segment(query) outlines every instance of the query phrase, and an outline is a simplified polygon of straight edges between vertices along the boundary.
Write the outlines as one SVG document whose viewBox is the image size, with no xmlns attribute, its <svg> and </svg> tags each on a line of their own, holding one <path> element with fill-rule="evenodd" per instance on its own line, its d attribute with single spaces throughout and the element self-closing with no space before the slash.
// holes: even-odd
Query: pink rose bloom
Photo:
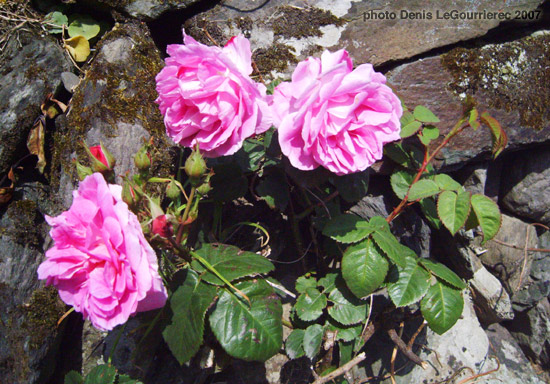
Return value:
<svg viewBox="0 0 550 384">
<path fill-rule="evenodd" d="M 275 88 L 273 106 L 275 124 L 278 128 L 279 142 L 283 153 L 287 156 L 294 167 L 303 170 L 312 170 L 321 165 L 339 176 L 364 170 L 382 157 L 383 144 L 400 139 L 400 119 L 402 112 L 400 100 L 385 83 L 386 79 L 383 75 L 374 71 L 371 64 L 360 65 L 354 71 L 352 62 L 345 49 L 332 53 L 326 50 L 320 59 L 311 57 L 297 65 L 290 83 L 282 83 Z"/>
<path fill-rule="evenodd" d="M 167 52 L 171 56 L 165 59 L 166 65 L 156 77 L 158 97 L 156 101 L 164 118 L 167 133 L 176 143 L 186 147 L 194 147 L 197 142 L 202 153 L 209 157 L 229 155 L 240 149 L 244 140 L 252 135 L 264 132 L 271 126 L 271 115 L 265 86 L 254 82 L 249 76 L 252 72 L 250 44 L 248 40 L 241 35 L 231 38 L 225 47 L 205 46 L 184 33 L 184 45 L 168 45 Z"/>
<path fill-rule="evenodd" d="M 46 259 L 38 268 L 39 279 L 46 279 L 46 285 L 54 285 L 58 288 L 61 299 L 91 321 L 94 326 L 100 329 L 109 330 L 127 321 L 129 317 L 137 312 L 150 310 L 164 306 L 167 298 L 167 293 L 159 274 L 156 254 L 145 239 L 138 219 L 128 208 L 127 204 L 122 201 L 120 186 L 107 184 L 100 172 L 87 177 L 80 183 L 78 191 L 73 192 L 73 203 L 69 210 L 56 217 L 46 216 L 46 220 L 52 227 L 50 234 L 56 244 L 46 252 Z"/>
</svg>

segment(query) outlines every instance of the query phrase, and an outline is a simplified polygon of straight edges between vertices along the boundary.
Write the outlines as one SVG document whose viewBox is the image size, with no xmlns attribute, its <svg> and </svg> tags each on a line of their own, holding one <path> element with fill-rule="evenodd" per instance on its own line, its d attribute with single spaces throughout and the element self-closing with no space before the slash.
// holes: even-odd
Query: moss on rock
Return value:
<svg viewBox="0 0 550 384">
<path fill-rule="evenodd" d="M 486 94 L 491 107 L 508 111 L 519 111 L 521 124 L 538 129 L 542 129 L 550 118 L 550 90 L 548 86 L 550 82 L 550 35 L 546 34 L 497 45 L 488 45 L 481 48 L 457 48 L 442 56 L 442 64 L 452 73 L 454 80 L 449 86 L 452 91 L 461 96 L 471 95 L 475 97 L 477 92 L 482 92 Z"/>
<path fill-rule="evenodd" d="M 313 7 L 302 8 L 288 5 L 284 5 L 277 8 L 276 14 L 278 15 L 271 23 L 274 34 L 280 36 L 287 38 L 303 38 L 313 36 L 321 37 L 322 33 L 319 28 L 323 26 L 331 25 L 342 26 L 345 22 L 328 11 Z"/>
<path fill-rule="evenodd" d="M 272 71 L 284 72 L 288 67 L 289 63 L 297 63 L 298 61 L 296 57 L 294 48 L 280 43 L 276 43 L 266 49 L 262 48 L 256 49 L 253 54 L 253 58 L 261 73 L 269 73 Z"/>
<path fill-rule="evenodd" d="M 37 349 L 43 344 L 45 339 L 56 334 L 57 323 L 66 311 L 66 306 L 61 301 L 58 296 L 57 289 L 52 286 L 48 286 L 34 291 L 28 303 L 23 306 L 25 316 L 22 328 L 26 330 L 31 337 L 30 346 L 33 349 Z"/>
</svg>

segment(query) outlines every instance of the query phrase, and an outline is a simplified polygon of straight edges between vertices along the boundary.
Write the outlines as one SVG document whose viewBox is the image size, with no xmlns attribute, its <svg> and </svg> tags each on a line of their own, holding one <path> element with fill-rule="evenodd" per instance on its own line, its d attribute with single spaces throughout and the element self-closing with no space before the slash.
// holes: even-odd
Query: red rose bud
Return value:
<svg viewBox="0 0 550 384">
<path fill-rule="evenodd" d="M 162 215 L 153 219 L 151 231 L 152 233 L 164 238 L 167 238 L 173 235 L 173 231 L 172 224 L 168 219 L 166 215 Z"/>
<path fill-rule="evenodd" d="M 145 143 L 138 151 L 134 157 L 134 162 L 137 168 L 141 171 L 148 171 L 151 165 L 151 158 L 149 152 L 148 154 L 148 149 L 149 145 Z"/>
<path fill-rule="evenodd" d="M 84 148 L 90 158 L 91 168 L 94 172 L 98 172 L 102 173 L 108 171 L 112 171 L 116 163 L 114 156 L 104 147 L 102 143 L 98 146 L 88 147 L 84 142 L 83 144 Z"/>
</svg>

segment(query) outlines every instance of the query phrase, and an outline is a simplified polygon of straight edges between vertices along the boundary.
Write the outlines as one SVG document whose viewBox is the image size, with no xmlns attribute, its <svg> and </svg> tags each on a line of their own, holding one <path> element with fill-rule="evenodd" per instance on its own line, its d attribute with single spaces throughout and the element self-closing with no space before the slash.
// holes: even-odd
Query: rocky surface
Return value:
<svg viewBox="0 0 550 384">
<path fill-rule="evenodd" d="M 85 0 L 94 6 L 114 8 L 129 15 L 134 18 L 148 21 L 156 19 L 164 13 L 176 11 L 184 9 L 197 2 L 199 0 L 122 0 Z"/>
<path fill-rule="evenodd" d="M 71 107 L 65 122 L 58 124 L 59 128 L 55 139 L 58 144 L 53 160 L 55 165 L 60 167 L 59 183 L 66 206 L 71 200 L 71 192 L 75 187 L 76 174 L 70 160 L 76 157 L 82 160 L 86 158 L 80 143 L 82 139 L 88 146 L 97 145 L 102 141 L 117 160 L 115 171 L 117 175 L 124 175 L 128 172 L 135 172 L 133 156 L 146 140 L 153 136 L 155 147 L 152 153 L 153 159 L 153 173 L 162 171 L 167 173 L 171 166 L 168 140 L 165 136 L 162 118 L 155 102 L 156 94 L 154 78 L 163 65 L 158 51 L 154 45 L 145 24 L 136 22 L 123 25 L 118 25 L 104 37 L 98 48 L 98 53 L 86 76 L 77 89 L 71 101 Z"/>
<path fill-rule="evenodd" d="M 492 356 L 497 355 L 501 364 L 500 368 L 491 374 L 484 376 L 481 382 L 485 384 L 507 383 L 514 384 L 540 384 L 545 383 L 536 374 L 523 354 L 514 341 L 506 331 L 494 326 L 496 331 L 486 333 L 477 320 L 471 300 L 466 299 L 464 310 L 461 318 L 451 330 L 442 335 L 438 335 L 429 330 L 427 331 L 425 344 L 427 348 L 421 350 L 419 356 L 428 363 L 426 370 L 416 366 L 406 375 L 400 375 L 396 377 L 396 382 L 400 384 L 413 383 L 430 383 L 452 379 L 456 382 L 463 380 L 476 374 L 488 372 L 497 368 L 497 363 Z"/>
<path fill-rule="evenodd" d="M 10 39 L 0 62 L 0 129 L 0 172 L 3 172 L 19 159 L 16 155 L 24 149 L 28 133 L 35 119 L 41 114 L 40 106 L 48 93 L 54 93 L 61 83 L 61 72 L 72 70 L 72 65 L 64 52 L 52 38 L 39 36 L 25 32 L 20 34 L 19 40 L 14 38 Z"/>
<path fill-rule="evenodd" d="M 508 43 L 484 45 L 480 48 L 457 48 L 444 55 L 429 57 L 398 66 L 387 74 L 388 82 L 395 88 L 406 104 L 412 107 L 420 104 L 428 107 L 442 120 L 438 127 L 444 136 L 461 117 L 463 101 L 467 94 L 473 96 L 481 112 L 487 111 L 502 124 L 508 135 L 508 150 L 519 149 L 529 144 L 549 142 L 550 136 L 550 126 L 545 116 L 549 113 L 547 106 L 550 99 L 550 92 L 545 85 L 550 81 L 550 72 L 547 60 L 550 35 L 543 33 L 527 37 Z M 476 131 L 471 130 L 466 134 L 460 135 L 451 141 L 451 145 L 443 149 L 438 159 L 442 166 L 463 166 L 465 162 L 489 153 L 491 145 L 491 137 L 487 128 L 481 128 Z"/>
<path fill-rule="evenodd" d="M 460 19 L 460 12 L 487 12 L 503 16 L 508 12 L 514 17 L 516 11 L 534 10 L 543 2 L 538 0 L 522 1 L 511 1 L 502 6 L 490 1 L 478 1 L 472 2 L 460 0 L 452 3 L 428 3 L 420 1 L 341 1 L 337 2 L 324 0 L 304 1 L 293 1 L 281 0 L 262 1 L 228 0 L 207 12 L 197 15 L 186 24 L 198 38 L 205 39 L 204 27 L 222 45 L 230 37 L 241 32 L 250 37 L 253 49 L 257 49 L 259 69 L 287 74 L 296 62 L 312 55 L 317 55 L 325 48 L 333 50 L 344 48 L 350 53 L 356 64 L 369 62 L 377 65 L 400 59 L 409 58 L 436 48 L 481 36 L 504 20 L 483 18 L 471 19 Z"/>
<path fill-rule="evenodd" d="M 545 148 L 539 148 L 519 155 L 509 160 L 505 166 L 509 169 L 508 176 L 503 181 L 501 188 L 502 202 L 504 207 L 516 215 L 549 225 L 550 223 L 550 195 L 548 191 L 550 187 L 550 151 Z"/>
</svg>

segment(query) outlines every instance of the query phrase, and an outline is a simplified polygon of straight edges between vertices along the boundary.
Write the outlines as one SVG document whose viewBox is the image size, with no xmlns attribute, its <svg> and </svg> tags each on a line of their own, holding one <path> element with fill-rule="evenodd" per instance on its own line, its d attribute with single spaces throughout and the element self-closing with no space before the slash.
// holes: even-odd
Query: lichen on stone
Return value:
<svg viewBox="0 0 550 384">
<path fill-rule="evenodd" d="M 285 38 L 303 38 L 313 36 L 321 37 L 322 33 L 319 28 L 323 26 L 331 25 L 342 26 L 345 22 L 328 11 L 313 7 L 302 8 L 288 5 L 284 5 L 277 8 L 275 13 L 276 17 L 271 22 L 272 30 L 276 36 L 281 36 Z"/>
<path fill-rule="evenodd" d="M 550 117 L 550 90 L 548 86 L 550 82 L 550 34 L 534 37 L 529 37 L 519 40 L 502 44 L 492 44 L 479 48 L 457 48 L 442 56 L 442 63 L 453 75 L 454 81 L 448 86 L 452 91 L 463 98 L 467 95 L 475 96 L 478 91 L 487 94 L 491 107 L 508 111 L 518 111 L 521 123 L 527 126 L 537 129 L 542 129 Z"/>
</svg>

